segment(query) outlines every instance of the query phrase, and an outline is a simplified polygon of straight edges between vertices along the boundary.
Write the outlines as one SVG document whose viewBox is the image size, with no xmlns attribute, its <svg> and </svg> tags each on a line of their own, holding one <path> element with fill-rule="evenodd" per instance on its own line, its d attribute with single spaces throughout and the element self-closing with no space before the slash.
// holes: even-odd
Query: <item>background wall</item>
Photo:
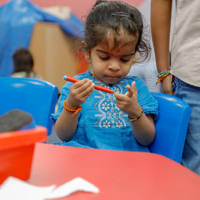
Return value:
<svg viewBox="0 0 200 200">
<path fill-rule="evenodd" d="M 85 19 L 81 17 L 83 17 L 89 13 L 96 0 L 29 0 L 36 5 L 37 5 L 42 8 L 44 7 L 57 6 L 65 6 L 70 8 L 74 15 L 75 15 L 84 22 Z M 145 18 L 148 24 L 150 25 L 150 8 L 151 0 L 122 0 L 127 3 L 128 3 L 133 6 L 137 7 L 141 12 Z M 172 38 L 174 24 L 175 12 L 175 0 L 173 0 L 173 9 L 172 16 L 171 29 L 171 33 L 170 37 Z M 0 0 L 0 5 L 2 5 L 10 0 Z M 155 56 L 154 55 L 154 51 L 152 51 L 152 55 L 151 59 L 154 60 Z M 151 42 L 152 48 L 153 46 Z"/>
<path fill-rule="evenodd" d="M 97 0 L 31 0 L 31 2 L 41 7 L 56 6 L 65 6 L 70 7 L 73 13 L 74 14 L 81 19 L 82 16 L 87 14 L 89 12 L 93 5 L 96 1 Z M 124 2 L 128 3 L 136 7 L 138 7 L 146 0 L 124 0 Z M 7 0 L 0 0 L 0 5 L 4 4 L 5 3 L 9 1 Z"/>
</svg>

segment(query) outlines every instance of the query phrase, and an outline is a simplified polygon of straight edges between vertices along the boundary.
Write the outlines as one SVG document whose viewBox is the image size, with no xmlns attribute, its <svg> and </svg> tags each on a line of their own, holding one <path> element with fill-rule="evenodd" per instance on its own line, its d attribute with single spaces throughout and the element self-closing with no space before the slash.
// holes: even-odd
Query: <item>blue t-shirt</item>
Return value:
<svg viewBox="0 0 200 200">
<path fill-rule="evenodd" d="M 83 147 L 102 149 L 136 151 L 149 152 L 148 147 L 140 144 L 135 140 L 132 129 L 130 121 L 128 119 L 128 115 L 120 110 L 116 105 L 116 99 L 113 94 L 103 92 L 98 90 L 94 90 L 92 94 L 88 98 L 82 105 L 82 109 L 79 113 L 78 120 L 77 129 L 74 135 L 69 142 L 63 142 L 62 145 L 70 146 Z M 92 76 L 91 72 L 89 70 L 88 72 L 81 74 L 75 76 L 75 78 L 82 79 L 87 78 L 92 80 L 96 84 L 111 89 L 115 92 L 119 92 L 120 94 L 124 94 L 127 92 L 126 85 L 131 85 L 135 80 L 138 94 L 138 101 L 140 105 L 143 109 L 145 114 L 152 114 L 155 122 L 159 115 L 158 107 L 158 103 L 153 97 L 150 93 L 146 85 L 142 79 L 138 77 L 132 76 L 128 76 L 119 82 L 114 84 L 111 86 L 105 83 L 95 80 Z M 58 103 L 58 108 L 55 114 L 52 115 L 52 119 L 55 121 L 60 115 L 62 111 L 63 107 L 63 101 L 67 99 L 69 92 L 70 86 L 74 83 L 67 82 L 62 88 L 60 97 Z"/>
</svg>

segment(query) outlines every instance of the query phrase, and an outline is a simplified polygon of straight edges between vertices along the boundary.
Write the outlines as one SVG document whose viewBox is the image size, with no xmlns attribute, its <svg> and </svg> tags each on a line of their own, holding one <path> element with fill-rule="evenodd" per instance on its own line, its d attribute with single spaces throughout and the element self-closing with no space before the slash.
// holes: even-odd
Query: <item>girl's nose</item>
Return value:
<svg viewBox="0 0 200 200">
<path fill-rule="evenodd" d="M 120 69 L 120 64 L 117 62 L 113 62 L 109 64 L 108 69 L 115 71 L 121 70 Z"/>
</svg>

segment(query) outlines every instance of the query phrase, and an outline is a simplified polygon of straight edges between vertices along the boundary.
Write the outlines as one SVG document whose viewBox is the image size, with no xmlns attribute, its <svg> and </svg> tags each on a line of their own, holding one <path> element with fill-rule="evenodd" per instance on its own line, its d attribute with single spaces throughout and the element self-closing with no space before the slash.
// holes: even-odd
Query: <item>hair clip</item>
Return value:
<svg viewBox="0 0 200 200">
<path fill-rule="evenodd" d="M 117 13 L 112 13 L 111 16 L 115 16 L 126 17 L 130 19 L 131 19 L 130 15 L 123 12 L 115 12 Z"/>
</svg>

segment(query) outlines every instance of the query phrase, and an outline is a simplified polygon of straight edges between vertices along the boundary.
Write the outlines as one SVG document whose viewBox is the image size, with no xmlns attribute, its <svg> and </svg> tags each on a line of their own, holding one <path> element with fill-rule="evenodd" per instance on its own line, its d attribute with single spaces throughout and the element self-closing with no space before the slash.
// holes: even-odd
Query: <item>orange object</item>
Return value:
<svg viewBox="0 0 200 200">
<path fill-rule="evenodd" d="M 0 134 L 0 185 L 7 177 L 11 176 L 24 180 L 25 180 L 29 179 L 30 175 L 35 144 L 37 142 L 42 141 L 46 141 L 47 137 L 47 129 L 44 127 L 40 126 L 36 126 L 36 128 L 35 129 L 31 129 L 16 131 L 1 133 Z"/>
<path fill-rule="evenodd" d="M 114 91 L 108 88 L 97 85 L 94 85 L 94 88 L 101 91 L 109 93 L 114 93 Z M 81 80 L 79 79 L 78 79 L 68 76 L 64 75 L 63 78 L 63 80 L 68 81 L 75 83 Z"/>
<path fill-rule="evenodd" d="M 75 116 L 78 112 L 82 110 L 82 107 L 80 106 L 75 110 L 67 108 L 65 103 L 66 101 L 66 99 L 63 103 L 64 108 L 68 111 L 70 112 L 74 112 L 72 116 L 71 117 Z"/>
</svg>

